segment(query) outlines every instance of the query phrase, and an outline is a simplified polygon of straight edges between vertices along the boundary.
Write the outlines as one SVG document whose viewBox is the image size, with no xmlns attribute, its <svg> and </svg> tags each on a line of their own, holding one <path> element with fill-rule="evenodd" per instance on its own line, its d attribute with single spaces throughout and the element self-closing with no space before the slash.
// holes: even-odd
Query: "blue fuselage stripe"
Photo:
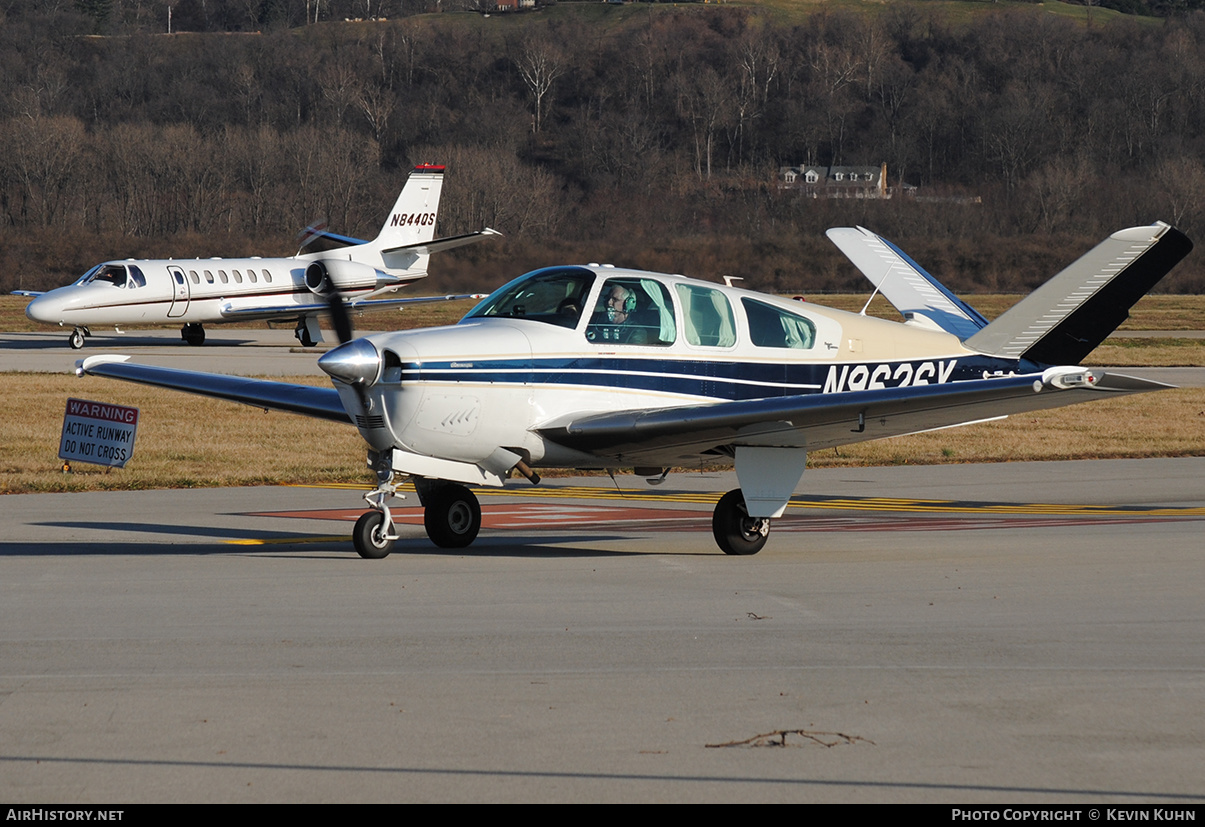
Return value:
<svg viewBox="0 0 1205 827">
<path fill-rule="evenodd" d="M 402 381 L 573 386 L 635 390 L 736 401 L 883 387 L 888 388 L 983 379 L 985 374 L 1022 372 L 1018 361 L 973 355 L 885 362 L 779 363 L 612 357 L 572 357 L 528 360 L 519 359 L 436 361 L 403 367 Z"/>
</svg>

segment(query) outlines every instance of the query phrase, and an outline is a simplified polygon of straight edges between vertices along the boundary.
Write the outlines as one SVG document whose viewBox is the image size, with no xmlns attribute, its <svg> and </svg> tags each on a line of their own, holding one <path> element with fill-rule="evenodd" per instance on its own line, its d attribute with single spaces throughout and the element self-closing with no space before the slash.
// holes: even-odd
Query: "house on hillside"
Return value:
<svg viewBox="0 0 1205 827">
<path fill-rule="evenodd" d="M 888 199 L 892 196 L 887 185 L 887 164 L 883 163 L 879 166 L 828 166 L 806 165 L 779 168 L 778 189 L 801 190 L 812 198 L 861 198 Z"/>
<path fill-rule="evenodd" d="M 536 0 L 495 0 L 495 11 L 516 11 L 522 9 L 534 9 L 536 4 Z"/>
</svg>

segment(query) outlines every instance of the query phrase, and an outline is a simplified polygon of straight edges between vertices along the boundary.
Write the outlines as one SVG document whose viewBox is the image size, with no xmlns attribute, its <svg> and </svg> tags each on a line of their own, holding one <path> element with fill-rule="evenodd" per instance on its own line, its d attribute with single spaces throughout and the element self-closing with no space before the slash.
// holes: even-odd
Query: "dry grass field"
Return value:
<svg viewBox="0 0 1205 827">
<path fill-rule="evenodd" d="M 9 374 L 0 409 L 0 493 L 166 488 L 303 483 L 372 483 L 364 463 L 365 451 L 358 433 L 351 427 L 124 383 L 34 374 Z M 808 458 L 813 467 L 1205 455 L 1205 389 L 1180 389 L 1031 414 L 991 423 L 815 452 Z M 77 464 L 71 473 L 62 473 L 57 454 L 65 401 L 70 395 L 137 407 L 142 411 L 134 457 L 124 470 Z"/>
</svg>

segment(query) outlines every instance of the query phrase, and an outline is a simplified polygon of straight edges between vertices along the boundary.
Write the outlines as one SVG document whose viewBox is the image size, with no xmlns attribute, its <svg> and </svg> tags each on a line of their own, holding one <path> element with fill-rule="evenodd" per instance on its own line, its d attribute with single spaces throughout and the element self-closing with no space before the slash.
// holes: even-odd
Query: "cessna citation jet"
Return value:
<svg viewBox="0 0 1205 827">
<path fill-rule="evenodd" d="M 829 236 L 905 316 L 903 324 L 684 277 L 597 265 L 549 267 L 523 275 L 487 296 L 457 325 L 372 335 L 348 341 L 317 360 L 335 386 L 327 389 L 133 364 L 118 356 L 95 356 L 78 363 L 77 372 L 159 386 L 342 422 L 358 427 L 378 483 L 353 531 L 354 548 L 365 558 L 384 558 L 399 537 L 388 503 L 400 476 L 413 478 L 429 538 L 441 547 L 467 547 L 479 532 L 482 511 L 469 486 L 501 486 L 514 472 L 538 484 L 537 468 L 630 469 L 650 479 L 704 460 L 733 461 L 740 487 L 721 497 L 712 517 L 713 536 L 724 553 L 743 555 L 758 553 L 801 478 L 809 450 L 999 418 L 1012 414 L 1168 387 L 1154 382 L 1075 366 L 1127 317 L 1129 308 L 1193 248 L 1175 228 L 1160 223 L 1116 232 L 991 324 L 888 242 L 861 227 L 830 230 Z"/>
<path fill-rule="evenodd" d="M 378 298 L 427 275 L 428 255 L 500 235 L 493 229 L 435 240 L 434 232 L 445 167 L 422 164 L 413 170 L 377 237 L 370 242 L 312 229 L 305 234 L 302 250 L 311 245 L 328 248 L 321 252 L 300 252 L 291 258 L 273 258 L 111 261 L 97 265 L 72 284 L 43 293 L 18 292 L 35 296 L 25 313 L 33 321 L 74 327 L 69 339 L 72 348 L 82 348 L 92 326 L 181 322 L 183 339 L 194 346 L 204 343 L 204 324 L 247 320 L 296 321 L 296 337 L 307 348 L 322 340 L 318 317 L 329 311 L 331 303 L 346 300 L 354 311 L 465 297 Z"/>
</svg>

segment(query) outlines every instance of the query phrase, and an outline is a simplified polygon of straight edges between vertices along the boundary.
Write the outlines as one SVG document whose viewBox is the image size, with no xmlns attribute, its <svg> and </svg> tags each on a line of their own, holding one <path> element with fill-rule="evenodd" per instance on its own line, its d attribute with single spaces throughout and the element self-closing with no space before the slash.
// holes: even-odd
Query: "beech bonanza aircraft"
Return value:
<svg viewBox="0 0 1205 827">
<path fill-rule="evenodd" d="M 194 346 L 204 343 L 204 324 L 248 320 L 296 321 L 296 337 L 307 348 L 322 340 L 318 317 L 329 310 L 333 295 L 345 296 L 353 310 L 366 310 L 460 297 L 378 298 L 427 275 L 428 255 L 500 235 L 492 229 L 434 241 L 434 232 L 445 167 L 421 165 L 413 170 L 377 237 L 370 242 L 311 229 L 304 238 L 302 250 L 311 245 L 329 249 L 282 258 L 111 261 L 97 265 L 72 284 L 43 293 L 18 292 L 35 297 L 25 311 L 33 321 L 74 327 L 69 339 L 72 348 L 82 348 L 92 326 L 181 322 L 183 339 Z"/>
<path fill-rule="evenodd" d="M 1159 223 L 1118 231 L 990 324 L 887 241 L 862 228 L 831 229 L 829 236 L 905 315 L 905 323 L 892 322 L 685 277 L 596 265 L 551 267 L 528 273 L 495 290 L 456 325 L 373 335 L 348 341 L 317 360 L 335 386 L 327 389 L 132 364 L 125 357 L 95 356 L 79 362 L 77 372 L 149 384 L 352 424 L 360 430 L 378 483 L 353 531 L 354 548 L 365 558 L 385 557 L 398 537 L 388 504 L 399 475 L 413 478 L 430 540 L 443 547 L 465 547 L 475 539 L 482 521 L 478 501 L 468 486 L 501 486 L 514 472 L 538 484 L 537 467 L 634 468 L 636 475 L 664 477 L 671 466 L 733 460 L 740 487 L 721 497 L 711 519 L 715 540 L 726 554 L 754 554 L 765 544 L 771 519 L 782 514 L 805 469 L 807 451 L 1003 417 L 1017 413 L 1169 387 L 1158 383 L 1075 366 L 1128 315 L 1128 309 L 1192 249 L 1183 233 Z"/>
</svg>

